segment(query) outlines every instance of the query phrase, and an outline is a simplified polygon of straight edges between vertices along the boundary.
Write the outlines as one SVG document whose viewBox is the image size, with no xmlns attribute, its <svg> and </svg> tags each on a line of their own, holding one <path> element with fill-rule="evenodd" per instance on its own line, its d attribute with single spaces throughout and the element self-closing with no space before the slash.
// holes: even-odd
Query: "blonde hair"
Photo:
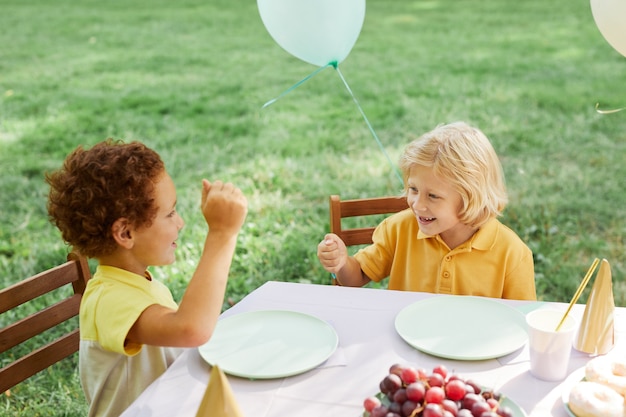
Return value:
<svg viewBox="0 0 626 417">
<path fill-rule="evenodd" d="M 403 174 L 406 194 L 406 186 L 411 167 L 418 165 L 432 168 L 435 175 L 441 179 L 449 182 L 462 197 L 462 204 L 458 214 L 461 222 L 474 227 L 480 227 L 490 219 L 501 214 L 508 201 L 503 172 L 499 159 L 488 138 L 480 130 L 462 122 L 441 125 L 408 144 L 398 163 Z"/>
</svg>

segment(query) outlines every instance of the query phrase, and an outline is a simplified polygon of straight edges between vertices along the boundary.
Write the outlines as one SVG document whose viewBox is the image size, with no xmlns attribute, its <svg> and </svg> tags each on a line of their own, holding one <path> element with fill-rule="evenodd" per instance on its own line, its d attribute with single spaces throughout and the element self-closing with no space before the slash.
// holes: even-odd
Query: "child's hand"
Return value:
<svg viewBox="0 0 626 417">
<path fill-rule="evenodd" d="M 336 274 L 344 267 L 348 259 L 347 249 L 344 243 L 337 235 L 331 233 L 326 235 L 323 241 L 319 243 L 317 250 L 317 255 L 322 265 L 328 272 Z"/>
<path fill-rule="evenodd" d="M 224 183 L 218 180 L 212 183 L 205 179 L 202 182 L 203 186 L 201 204 L 201 210 L 211 232 L 221 231 L 229 233 L 238 233 L 245 219 L 247 212 L 247 200 L 240 189 L 236 187 L 231 183 Z"/>
</svg>

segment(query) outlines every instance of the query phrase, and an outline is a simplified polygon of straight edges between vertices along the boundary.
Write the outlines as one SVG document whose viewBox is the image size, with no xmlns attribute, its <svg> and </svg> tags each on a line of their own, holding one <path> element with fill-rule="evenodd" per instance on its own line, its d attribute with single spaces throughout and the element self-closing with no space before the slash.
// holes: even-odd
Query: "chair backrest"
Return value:
<svg viewBox="0 0 626 417">
<path fill-rule="evenodd" d="M 78 315 L 80 302 L 87 282 L 91 276 L 87 259 L 75 253 L 69 253 L 67 262 L 28 278 L 9 287 L 0 290 L 0 315 L 27 302 L 65 286 L 71 284 L 74 292 L 64 299 L 36 312 L 19 319 L 0 329 L 0 354 L 65 322 Z M 55 336 L 54 340 L 14 360 L 0 369 L 0 394 L 35 374 L 78 351 L 79 343 L 79 333 L 78 324 L 76 320 L 70 332 L 60 336 Z"/>
<path fill-rule="evenodd" d="M 338 235 L 344 242 L 348 246 L 367 244 L 371 244 L 373 232 L 377 224 L 368 227 L 342 228 L 342 219 L 349 217 L 357 217 L 396 213 L 409 207 L 405 197 L 383 197 L 345 200 L 341 200 L 339 195 L 331 195 L 329 200 L 330 206 L 330 231 Z"/>
</svg>

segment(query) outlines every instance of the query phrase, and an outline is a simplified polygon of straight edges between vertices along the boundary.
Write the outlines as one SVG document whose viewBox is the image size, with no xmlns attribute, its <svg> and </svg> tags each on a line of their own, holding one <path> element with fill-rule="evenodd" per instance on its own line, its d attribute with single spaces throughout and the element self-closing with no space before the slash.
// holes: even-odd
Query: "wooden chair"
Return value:
<svg viewBox="0 0 626 417">
<path fill-rule="evenodd" d="M 348 247 L 349 246 L 368 244 L 372 244 L 372 235 L 377 223 L 370 226 L 362 227 L 344 228 L 342 224 L 342 219 L 352 217 L 360 217 L 387 214 L 392 214 L 409 208 L 405 197 L 384 197 L 344 200 L 341 200 L 339 195 L 331 195 L 329 200 L 330 208 L 330 231 L 340 237 Z M 333 278 L 333 284 L 337 285 L 337 281 Z"/>
<path fill-rule="evenodd" d="M 73 289 L 73 294 L 58 302 L 32 314 L 13 322 L 0 330 L 0 354 L 44 332 L 61 324 L 78 315 L 80 302 L 87 282 L 91 276 L 87 259 L 75 253 L 70 253 L 65 263 L 26 279 L 0 291 L 0 315 L 38 297 L 70 284 Z M 54 340 L 18 358 L 0 369 L 0 394 L 28 378 L 78 351 L 79 345 L 79 332 L 77 322 L 72 331 L 60 336 L 55 336 Z"/>
<path fill-rule="evenodd" d="M 331 233 L 337 234 L 344 242 L 348 246 L 367 244 L 372 244 L 372 235 L 377 224 L 368 227 L 348 228 L 342 228 L 342 219 L 349 217 L 356 217 L 386 214 L 392 214 L 409 208 L 405 197 L 384 197 L 346 200 L 341 200 L 339 195 L 331 195 L 329 200 L 330 206 L 330 229 Z"/>
</svg>

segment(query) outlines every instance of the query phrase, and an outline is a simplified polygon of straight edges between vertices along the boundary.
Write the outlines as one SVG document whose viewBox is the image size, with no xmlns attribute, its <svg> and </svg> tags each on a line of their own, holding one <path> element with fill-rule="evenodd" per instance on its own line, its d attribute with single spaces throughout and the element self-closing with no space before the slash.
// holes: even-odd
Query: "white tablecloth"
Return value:
<svg viewBox="0 0 626 417">
<path fill-rule="evenodd" d="M 249 311 L 272 309 L 284 309 L 306 313 L 318 317 L 333 326 L 339 337 L 339 347 L 327 361 L 315 369 L 299 375 L 280 379 L 251 381 L 247 379 L 227 376 L 242 411 L 248 417 L 322 416 L 355 417 L 361 416 L 363 399 L 378 392 L 378 384 L 393 363 L 403 363 L 430 369 L 442 363 L 453 372 L 474 380 L 486 387 L 492 387 L 507 396 L 522 408 L 531 417 L 547 416 L 568 417 L 561 396 L 567 381 L 547 382 L 534 378 L 529 372 L 529 360 L 527 346 L 501 358 L 481 361 L 460 361 L 438 358 L 421 352 L 408 345 L 395 331 L 394 320 L 399 311 L 407 305 L 434 295 L 423 293 L 276 282 L 267 282 L 224 313 L 222 317 Z M 128 408 L 122 417 L 161 417 L 194 416 L 208 383 L 210 367 L 200 356 L 197 349 L 189 349 Z M 625 351 L 626 309 L 619 307 L 616 311 L 616 345 L 611 353 Z M 572 374 L 583 367 L 591 357 L 573 349 L 569 369 Z M 505 303 L 526 312 L 538 307 L 540 303 L 500 300 Z M 575 305 L 570 314 L 580 320 L 584 311 L 584 305 Z M 490 324 L 472 321 L 471 311 L 465 316 L 468 326 L 487 326 Z M 567 304 L 553 303 L 555 307 L 566 310 Z"/>
</svg>

